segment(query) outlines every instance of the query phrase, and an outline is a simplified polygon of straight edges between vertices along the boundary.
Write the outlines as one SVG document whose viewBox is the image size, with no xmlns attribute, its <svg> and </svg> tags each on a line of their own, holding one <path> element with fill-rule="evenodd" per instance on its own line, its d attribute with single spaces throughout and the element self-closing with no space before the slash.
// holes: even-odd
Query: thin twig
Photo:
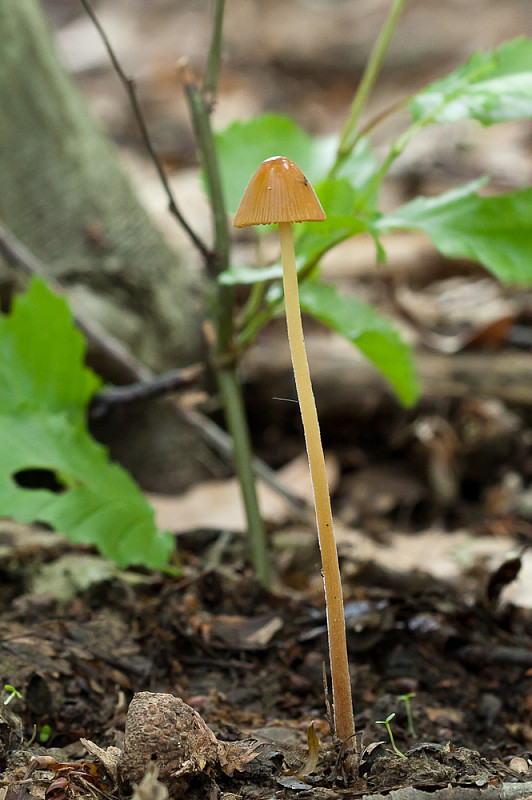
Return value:
<svg viewBox="0 0 532 800">
<path fill-rule="evenodd" d="M 168 209 L 177 219 L 205 260 L 209 264 L 213 257 L 213 253 L 194 231 L 181 213 L 162 166 L 152 143 L 136 92 L 135 81 L 126 75 L 106 34 L 91 5 L 89 0 L 79 0 L 98 31 L 115 71 L 126 91 L 146 148 L 158 174 L 168 199 Z"/>
<path fill-rule="evenodd" d="M 127 347 L 93 321 L 87 321 L 82 315 L 74 310 L 73 316 L 79 329 L 83 331 L 90 346 L 104 354 L 113 368 L 118 371 L 125 380 L 151 385 L 156 379 L 155 373 L 132 354 Z M 20 242 L 0 221 L 0 253 L 10 263 L 19 267 L 27 274 L 39 276 L 45 280 L 55 294 L 65 295 L 60 285 L 49 276 L 49 271 L 43 263 Z M 179 403 L 173 401 L 172 405 L 177 415 L 193 428 L 227 460 L 233 461 L 233 445 L 231 437 L 210 419 L 196 409 L 182 407 Z M 307 503 L 287 490 L 270 467 L 256 457 L 253 461 L 253 469 L 256 475 L 287 501 L 297 516 L 307 518 L 309 511 Z"/>
<path fill-rule="evenodd" d="M 360 117 L 377 78 L 392 36 L 406 0 L 393 0 L 390 11 L 380 31 L 367 63 L 359 86 L 352 104 L 348 118 L 343 129 L 338 150 L 338 157 L 333 170 L 347 157 L 360 137 L 357 128 Z"/>
<path fill-rule="evenodd" d="M 407 106 L 411 98 L 410 97 L 406 97 L 392 103 L 369 119 L 360 129 L 357 138 L 358 140 L 364 137 L 368 134 L 383 121 L 399 110 Z"/>
<path fill-rule="evenodd" d="M 106 387 L 92 396 L 89 412 L 91 418 L 98 419 L 104 416 L 116 406 L 150 399 L 183 389 L 197 383 L 203 374 L 204 368 L 202 364 L 194 364 L 183 368 L 170 370 L 157 376 L 151 381 L 139 381 L 123 386 Z"/>
</svg>

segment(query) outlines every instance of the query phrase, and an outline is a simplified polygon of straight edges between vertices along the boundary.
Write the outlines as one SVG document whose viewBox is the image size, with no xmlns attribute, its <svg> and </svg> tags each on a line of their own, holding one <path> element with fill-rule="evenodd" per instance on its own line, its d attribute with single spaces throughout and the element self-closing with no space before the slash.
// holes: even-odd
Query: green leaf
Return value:
<svg viewBox="0 0 532 800">
<path fill-rule="evenodd" d="M 251 285 L 251 284 L 274 280 L 282 278 L 282 264 L 278 262 L 267 267 L 261 268 L 257 268 L 246 266 L 237 266 L 225 271 L 219 275 L 218 280 L 222 285 Z"/>
<path fill-rule="evenodd" d="M 216 135 L 217 150 L 227 209 L 231 214 L 236 211 L 249 180 L 262 161 L 276 155 L 286 156 L 296 162 L 314 186 L 326 178 L 335 160 L 339 139 L 335 136 L 313 138 L 288 117 L 269 113 L 243 122 L 238 120 Z M 357 144 L 350 156 L 338 169 L 337 176 L 348 180 L 354 192 L 363 192 L 379 165 L 367 138 L 362 138 Z"/>
<path fill-rule="evenodd" d="M 478 261 L 496 275 L 502 282 L 528 285 L 532 285 L 532 187 L 494 197 L 480 197 L 476 191 L 487 181 L 480 179 L 435 198 L 421 197 L 382 217 L 376 224 L 383 233 L 393 229 L 417 229 L 426 232 L 437 248 L 446 256 L 472 259 Z"/>
<path fill-rule="evenodd" d="M 289 117 L 272 114 L 266 114 L 248 121 L 235 121 L 222 133 L 216 135 L 217 149 L 227 207 L 230 213 L 236 212 L 245 189 L 252 175 L 262 161 L 273 156 L 280 155 L 290 158 L 297 163 L 313 184 L 316 177 L 316 142 Z"/>
<path fill-rule="evenodd" d="M 118 465 L 109 462 L 106 449 L 90 437 L 81 424 L 73 425 L 71 417 L 61 412 L 54 413 L 32 410 L 17 413 L 0 415 L 0 513 L 27 522 L 40 521 L 45 522 L 67 535 L 70 540 L 96 545 L 103 555 L 122 567 L 133 563 L 155 568 L 166 565 L 174 543 L 171 534 L 158 531 L 155 526 L 153 511 L 126 471 Z M 66 490 L 56 493 L 40 489 L 24 489 L 15 484 L 14 475 L 28 469 L 52 470 Z"/>
<path fill-rule="evenodd" d="M 55 296 L 39 279 L 34 279 L 26 293 L 15 298 L 10 315 L 0 317 L 0 516 L 10 516 L 25 522 L 42 521 L 48 523 L 72 540 L 96 545 L 103 555 L 121 565 L 136 564 L 162 569 L 167 563 L 174 543 L 171 535 L 156 528 L 152 509 L 126 471 L 109 461 L 105 448 L 94 441 L 86 429 L 86 406 L 91 396 L 101 383 L 95 374 L 84 366 L 85 342 L 74 326 L 65 300 Z M 17 483 L 17 474 L 34 469 L 51 471 L 63 489 L 59 492 L 24 488 Z"/>
<path fill-rule="evenodd" d="M 403 340 L 387 318 L 380 315 L 370 306 L 355 297 L 338 294 L 336 287 L 317 281 L 307 281 L 300 286 L 300 302 L 302 310 L 314 317 L 345 338 L 354 345 L 374 364 L 393 387 L 401 402 L 406 406 L 412 406 L 417 400 L 419 392 L 413 361 L 411 349 Z"/>
<path fill-rule="evenodd" d="M 53 295 L 42 281 L 33 278 L 26 293 L 15 296 L 10 315 L 0 315 L 0 414 L 19 408 L 31 406 L 56 410 L 67 407 L 84 408 L 92 395 L 101 385 L 100 378 L 83 364 L 86 347 L 82 334 L 73 326 L 71 313 L 65 301 Z"/>
<path fill-rule="evenodd" d="M 319 222 L 307 222 L 295 226 L 295 246 L 298 262 L 317 263 L 321 256 L 337 244 L 357 234 L 368 230 L 365 222 L 355 215 L 356 196 L 351 185 L 345 177 L 340 179 L 328 179 L 316 185 L 317 193 L 327 216 L 326 220 Z"/>
<path fill-rule="evenodd" d="M 337 178 L 345 178 L 349 183 L 355 192 L 354 202 L 357 203 L 359 194 L 365 194 L 373 177 L 380 167 L 379 161 L 371 145 L 369 137 L 361 137 L 356 143 L 348 158 L 343 161 L 335 174 Z M 376 194 L 366 200 L 365 208 L 360 209 L 366 213 L 370 210 L 374 210 L 377 198 Z M 340 142 L 335 139 L 335 150 Z"/>
<path fill-rule="evenodd" d="M 461 67 L 442 79 L 430 85 L 411 100 L 410 107 L 414 122 L 430 116 L 433 122 L 453 122 L 464 119 L 473 118 L 487 125 L 515 119 L 532 117 L 532 39 L 521 37 L 504 44 L 488 53 L 477 52 Z"/>
</svg>

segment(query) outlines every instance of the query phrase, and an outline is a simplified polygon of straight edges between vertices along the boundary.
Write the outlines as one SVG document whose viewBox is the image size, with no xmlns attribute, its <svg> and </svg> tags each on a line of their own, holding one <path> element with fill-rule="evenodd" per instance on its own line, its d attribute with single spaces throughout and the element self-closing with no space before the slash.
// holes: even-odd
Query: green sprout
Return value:
<svg viewBox="0 0 532 800">
<path fill-rule="evenodd" d="M 395 712 L 387 716 L 386 720 L 376 720 L 374 724 L 382 724 L 386 726 L 390 740 L 392 748 L 395 753 L 402 758 L 406 759 L 406 756 L 397 748 L 391 728 L 390 724 L 391 720 L 395 717 Z"/>
<path fill-rule="evenodd" d="M 33 727 L 33 729 L 32 734 L 26 745 L 28 748 L 32 745 L 36 738 L 37 732 L 37 726 L 34 722 Z"/>
<path fill-rule="evenodd" d="M 9 693 L 7 697 L 4 701 L 4 705 L 8 705 L 12 701 L 14 697 L 22 698 L 22 694 L 14 687 L 10 685 L 5 684 L 3 688 Z"/>
<path fill-rule="evenodd" d="M 417 735 L 414 728 L 412 712 L 410 701 L 410 698 L 416 697 L 416 694 L 412 692 L 397 696 L 397 700 L 403 700 L 405 704 L 406 713 L 407 717 L 407 728 L 412 738 L 416 739 Z"/>
<path fill-rule="evenodd" d="M 52 730 L 50 724 L 44 724 L 41 728 L 39 734 L 39 740 L 40 744 L 45 744 L 50 740 Z"/>
</svg>

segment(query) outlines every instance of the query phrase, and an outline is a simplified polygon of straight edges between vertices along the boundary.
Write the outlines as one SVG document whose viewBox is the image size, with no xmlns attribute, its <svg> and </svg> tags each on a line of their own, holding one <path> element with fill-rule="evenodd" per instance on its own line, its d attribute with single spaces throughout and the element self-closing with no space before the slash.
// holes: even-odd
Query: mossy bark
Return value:
<svg viewBox="0 0 532 800">
<path fill-rule="evenodd" d="M 123 339 L 153 369 L 175 366 L 196 358 L 199 352 L 201 301 L 198 277 L 180 262 L 139 204 L 125 176 L 114 149 L 90 113 L 73 80 L 60 63 L 47 24 L 36 0 L 1 0 L 0 5 L 0 144 L 2 163 L 0 171 L 0 217 L 27 247 L 49 266 L 52 273 L 70 293 L 74 303 L 85 303 L 88 310 L 109 330 Z"/>
</svg>

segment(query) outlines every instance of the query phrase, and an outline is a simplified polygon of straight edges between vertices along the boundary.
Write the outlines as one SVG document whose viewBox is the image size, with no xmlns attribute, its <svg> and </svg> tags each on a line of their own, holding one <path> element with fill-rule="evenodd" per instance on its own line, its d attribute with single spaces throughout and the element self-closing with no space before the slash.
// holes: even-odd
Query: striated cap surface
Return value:
<svg viewBox="0 0 532 800">
<path fill-rule="evenodd" d="M 264 161 L 257 169 L 248 184 L 232 224 L 237 227 L 285 222 L 321 221 L 327 217 L 310 183 L 297 165 L 287 157 L 275 156 Z"/>
</svg>

